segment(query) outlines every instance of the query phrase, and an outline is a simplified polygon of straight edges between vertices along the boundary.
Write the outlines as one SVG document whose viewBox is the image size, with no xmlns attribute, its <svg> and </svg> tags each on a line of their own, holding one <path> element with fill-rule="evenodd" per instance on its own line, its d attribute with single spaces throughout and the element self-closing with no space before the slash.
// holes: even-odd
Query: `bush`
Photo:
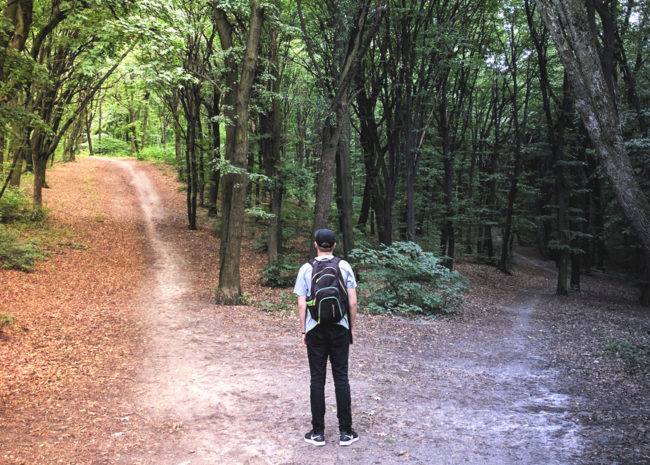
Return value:
<svg viewBox="0 0 650 465">
<path fill-rule="evenodd" d="M 624 361 L 626 373 L 635 373 L 641 371 L 647 372 L 650 367 L 650 340 L 644 337 L 641 342 L 637 343 L 626 339 L 611 342 L 605 347 L 605 351 L 610 352 L 611 355 L 616 355 Z"/>
<path fill-rule="evenodd" d="M 162 145 L 148 146 L 142 149 L 138 155 L 138 159 L 143 160 L 163 161 L 172 165 L 176 165 L 175 147 L 172 143 L 168 145 Z"/>
<path fill-rule="evenodd" d="M 442 259 L 429 252 L 425 252 L 414 242 L 397 242 L 390 246 L 378 250 L 366 248 L 352 250 L 350 258 L 358 263 L 358 274 L 364 284 L 364 294 L 368 300 L 364 308 L 373 313 L 400 313 L 425 315 L 429 316 L 444 313 L 453 313 L 461 301 L 461 296 L 465 289 L 466 279 L 456 271 L 450 271 L 441 264 Z"/>
<path fill-rule="evenodd" d="M 293 255 L 289 256 L 280 256 L 277 263 L 274 265 L 265 267 L 262 272 L 262 285 L 267 287 L 282 288 L 290 287 L 294 285 L 298 269 L 297 260 L 296 256 Z"/>
<path fill-rule="evenodd" d="M 129 156 L 131 153 L 131 146 L 128 142 L 112 137 L 107 134 L 102 134 L 101 141 L 101 146 L 99 143 L 99 139 L 97 135 L 92 136 L 93 149 L 94 153 L 98 155 L 121 156 Z M 88 145 L 83 143 L 82 148 L 87 149 Z"/>
<path fill-rule="evenodd" d="M 32 214 L 32 203 L 17 187 L 8 187 L 0 199 L 0 223 L 7 223 L 29 219 Z"/>
<path fill-rule="evenodd" d="M 4 226 L 0 225 L 0 266 L 5 269 L 17 269 L 23 271 L 30 271 L 34 269 L 36 260 L 45 257 L 45 253 L 39 249 L 35 240 L 25 241 L 20 241 L 17 234 L 11 231 L 7 230 Z"/>
</svg>

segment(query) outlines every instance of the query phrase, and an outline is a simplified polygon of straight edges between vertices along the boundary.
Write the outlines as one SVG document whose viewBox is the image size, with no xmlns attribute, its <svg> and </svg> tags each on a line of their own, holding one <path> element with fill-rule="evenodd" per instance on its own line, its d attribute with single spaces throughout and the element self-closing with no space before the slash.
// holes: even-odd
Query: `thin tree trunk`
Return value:
<svg viewBox="0 0 650 465">
<path fill-rule="evenodd" d="M 339 207 L 339 227 L 342 234 L 343 252 L 343 256 L 347 258 L 348 254 L 354 247 L 352 198 L 353 197 L 352 188 L 350 151 L 351 129 L 349 114 L 346 114 L 342 122 L 342 133 L 339 142 L 339 148 L 337 152 L 337 203 Z"/>
<path fill-rule="evenodd" d="M 85 118 L 85 130 L 88 143 L 89 156 L 94 156 L 94 152 L 92 140 L 92 129 L 93 113 L 88 111 Z"/>
<path fill-rule="evenodd" d="M 141 127 L 141 142 L 140 147 L 144 149 L 146 145 L 147 141 L 147 134 L 149 114 L 149 104 L 150 94 L 147 90 L 144 95 L 144 99 L 143 103 L 144 111 Z"/>
<path fill-rule="evenodd" d="M 271 54 L 270 61 L 272 66 L 271 71 L 273 78 L 271 85 L 273 96 L 272 103 L 270 135 L 270 160 L 265 162 L 267 176 L 271 174 L 270 207 L 271 218 L 269 224 L 267 247 L 268 251 L 268 264 L 273 265 L 277 263 L 282 244 L 281 211 L 284 188 L 282 178 L 279 174 L 282 154 L 282 110 L 279 96 L 281 80 L 280 71 L 279 53 L 277 41 L 277 31 L 274 26 L 271 30 Z"/>
</svg>

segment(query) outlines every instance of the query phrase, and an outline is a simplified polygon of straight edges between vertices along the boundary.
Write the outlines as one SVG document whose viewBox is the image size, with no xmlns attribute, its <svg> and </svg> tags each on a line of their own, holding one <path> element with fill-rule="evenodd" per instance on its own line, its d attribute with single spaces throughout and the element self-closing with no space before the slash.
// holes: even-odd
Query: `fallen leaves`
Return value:
<svg viewBox="0 0 650 465">
<path fill-rule="evenodd" d="M 58 239 L 50 246 L 56 251 L 49 260 L 39 264 L 35 272 L 28 274 L 0 269 L 0 312 L 11 314 L 17 323 L 6 333 L 0 347 L 0 430 L 0 449 L 5 457 L 13 456 L 20 463 L 51 463 L 53 457 L 83 457 L 93 446 L 78 447 L 79 436 L 94 437 L 119 419 L 113 410 L 117 402 L 112 402 L 125 387 L 132 366 L 121 362 L 138 350 L 137 329 L 134 320 L 132 298 L 144 276 L 146 264 L 136 252 L 141 244 L 137 218 L 110 214 L 112 190 L 122 187 L 81 181 L 102 175 L 98 161 L 88 159 L 78 163 L 58 166 L 47 173 L 52 188 L 44 192 L 45 204 L 51 211 L 48 221 L 49 234 Z M 52 436 L 54 441 L 38 441 L 42 436 Z"/>
</svg>

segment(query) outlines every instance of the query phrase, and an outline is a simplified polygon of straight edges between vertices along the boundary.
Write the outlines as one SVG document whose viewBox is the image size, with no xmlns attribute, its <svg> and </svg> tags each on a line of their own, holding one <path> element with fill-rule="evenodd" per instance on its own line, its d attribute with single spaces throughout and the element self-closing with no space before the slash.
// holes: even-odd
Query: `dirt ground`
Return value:
<svg viewBox="0 0 650 465">
<path fill-rule="evenodd" d="M 512 277 L 486 266 L 462 263 L 458 269 L 470 279 L 471 289 L 457 317 L 428 320 L 363 314 L 363 299 L 350 358 L 354 426 L 362 439 L 348 448 L 338 447 L 335 400 L 330 376 L 327 384 L 326 447 L 316 448 L 303 442 L 302 435 L 310 429 L 308 368 L 295 311 L 263 311 L 269 302 L 278 307 L 293 302 L 286 291 L 261 288 L 258 274 L 266 259 L 255 251 L 255 237 L 248 237 L 242 253 L 242 284 L 250 304 L 231 308 L 212 304 L 218 271 L 218 240 L 211 234 L 212 222 L 202 215 L 198 232 L 186 229 L 185 198 L 169 169 L 134 160 L 89 158 L 54 168 L 48 176 L 51 187 L 44 196 L 53 227 L 61 228 L 61 242 L 53 247 L 53 256 L 31 274 L 0 270 L 0 311 L 12 314 L 18 322 L 0 337 L 0 464 L 115 464 L 196 465 L 219 464 L 637 464 L 650 463 L 650 408 L 647 373 L 628 374 L 619 359 L 603 355 L 604 346 L 616 339 L 642 340 L 650 330 L 649 313 L 635 304 L 636 291 L 629 283 L 603 275 L 583 277 L 582 290 L 566 298 L 554 296 L 555 280 L 552 264 L 539 261 L 531 250 L 520 249 Z"/>
</svg>

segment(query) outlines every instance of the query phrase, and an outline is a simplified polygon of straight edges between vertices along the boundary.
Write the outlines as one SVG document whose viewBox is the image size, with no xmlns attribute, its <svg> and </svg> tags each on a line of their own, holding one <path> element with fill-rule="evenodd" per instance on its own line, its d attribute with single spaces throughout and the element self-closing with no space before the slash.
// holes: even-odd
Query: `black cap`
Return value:
<svg viewBox="0 0 650 465">
<path fill-rule="evenodd" d="M 317 243 L 319 247 L 324 248 L 330 248 L 334 245 L 335 241 L 335 235 L 333 231 L 328 229 L 320 229 L 315 232 L 314 237 L 315 242 Z"/>
</svg>

